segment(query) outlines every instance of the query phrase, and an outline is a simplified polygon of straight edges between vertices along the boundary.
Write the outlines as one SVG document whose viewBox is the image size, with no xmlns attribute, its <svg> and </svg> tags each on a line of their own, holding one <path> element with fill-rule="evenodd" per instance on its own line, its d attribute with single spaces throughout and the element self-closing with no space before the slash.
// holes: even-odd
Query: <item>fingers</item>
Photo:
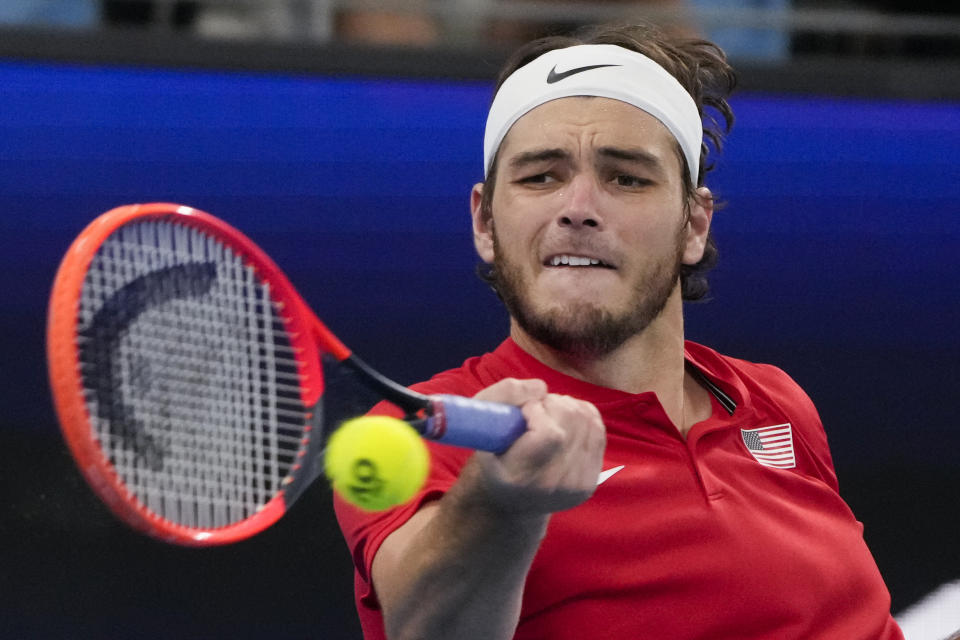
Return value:
<svg viewBox="0 0 960 640">
<path fill-rule="evenodd" d="M 528 422 L 529 438 L 526 452 L 527 464 L 548 468 L 552 464 L 556 465 L 558 473 L 562 474 L 561 483 L 579 487 L 587 487 L 592 491 L 601 468 L 606 439 L 605 427 L 599 412 L 593 404 L 567 396 L 550 394 L 540 402 L 527 403 L 523 410 Z"/>
<path fill-rule="evenodd" d="M 598 443 L 605 441 L 605 431 L 599 411 L 590 403 L 578 400 L 569 396 L 549 394 L 541 400 L 529 402 L 521 408 L 528 425 L 528 446 L 535 449 L 538 458 L 530 461 L 535 464 L 542 464 L 554 456 L 564 454 L 570 456 L 582 450 L 596 450 Z"/>
<path fill-rule="evenodd" d="M 477 453 L 473 461 L 480 467 L 485 493 L 492 501 L 512 512 L 545 513 L 569 508 L 583 502 L 593 493 L 602 464 L 606 438 L 601 415 L 593 404 L 567 396 L 548 393 L 545 384 L 538 380 L 511 380 L 502 381 L 477 394 L 478 399 L 506 402 L 520 406 L 527 424 L 527 431 L 504 453 L 498 456 Z"/>
</svg>

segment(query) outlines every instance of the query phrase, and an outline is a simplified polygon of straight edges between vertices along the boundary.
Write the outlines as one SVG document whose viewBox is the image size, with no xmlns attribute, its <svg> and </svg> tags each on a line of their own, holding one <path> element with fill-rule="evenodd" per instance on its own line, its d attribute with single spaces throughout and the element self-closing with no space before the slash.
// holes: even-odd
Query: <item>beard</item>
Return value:
<svg viewBox="0 0 960 640">
<path fill-rule="evenodd" d="M 525 279 L 520 268 L 506 258 L 494 230 L 493 237 L 495 257 L 491 275 L 495 289 L 512 317 L 525 332 L 539 342 L 557 351 L 577 357 L 600 357 L 610 354 L 632 337 L 641 333 L 662 313 L 679 280 L 683 253 L 682 235 L 678 234 L 675 250 L 651 265 L 644 277 L 634 286 L 629 303 L 619 313 L 589 302 L 573 302 L 566 305 L 540 309 L 533 308 L 528 293 L 529 284 Z"/>
</svg>

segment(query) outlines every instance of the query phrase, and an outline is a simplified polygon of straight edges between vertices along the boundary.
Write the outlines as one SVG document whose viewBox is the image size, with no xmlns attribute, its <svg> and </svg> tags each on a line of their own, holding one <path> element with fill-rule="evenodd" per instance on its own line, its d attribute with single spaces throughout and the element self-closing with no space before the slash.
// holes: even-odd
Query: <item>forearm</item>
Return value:
<svg viewBox="0 0 960 640">
<path fill-rule="evenodd" d="M 388 637 L 394 640 L 409 638 L 474 638 L 491 639 L 512 637 L 518 621 L 524 584 L 531 563 L 546 530 L 548 515 L 517 515 L 494 511 L 483 498 L 480 475 L 474 465 L 468 464 L 458 482 L 436 506 L 430 517 L 416 530 L 408 531 L 405 539 L 374 563 L 374 579 L 384 614 Z"/>
<path fill-rule="evenodd" d="M 605 448 L 605 428 L 595 406 L 568 397 L 549 394 L 543 381 L 504 379 L 477 394 L 477 398 L 520 406 L 528 428 L 503 454 L 476 452 L 462 469 L 456 483 L 438 503 L 424 507 L 383 542 L 372 564 L 373 583 L 382 607 L 386 629 L 391 639 L 511 639 L 518 624 L 526 578 L 546 530 L 550 514 L 579 505 L 594 492 Z"/>
</svg>

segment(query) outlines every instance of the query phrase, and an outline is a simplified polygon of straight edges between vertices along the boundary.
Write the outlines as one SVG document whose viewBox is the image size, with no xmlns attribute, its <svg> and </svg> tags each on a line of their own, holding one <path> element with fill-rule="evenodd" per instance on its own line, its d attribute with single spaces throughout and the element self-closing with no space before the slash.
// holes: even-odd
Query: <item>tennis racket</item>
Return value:
<svg viewBox="0 0 960 640">
<path fill-rule="evenodd" d="M 518 408 L 448 395 L 423 395 L 404 388 L 363 363 L 313 314 L 283 273 L 261 249 L 239 231 L 207 213 L 176 204 L 156 203 L 118 207 L 98 217 L 75 239 L 59 267 L 50 299 L 47 342 L 49 373 L 57 415 L 68 447 L 90 486 L 120 519 L 142 532 L 170 543 L 197 546 L 225 544 L 248 538 L 275 523 L 322 471 L 322 453 L 326 439 L 342 420 L 363 413 L 373 404 L 368 391 L 399 406 L 422 436 L 454 445 L 502 453 L 527 428 Z"/>
</svg>

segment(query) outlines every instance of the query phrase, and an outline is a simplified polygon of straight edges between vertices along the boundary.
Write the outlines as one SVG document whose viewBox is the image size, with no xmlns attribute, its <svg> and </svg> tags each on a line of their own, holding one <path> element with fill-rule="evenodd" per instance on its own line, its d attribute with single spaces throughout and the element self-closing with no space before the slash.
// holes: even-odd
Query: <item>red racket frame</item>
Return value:
<svg viewBox="0 0 960 640">
<path fill-rule="evenodd" d="M 153 203 L 118 207 L 105 213 L 88 225 L 72 244 L 58 268 L 48 310 L 47 351 L 50 381 L 56 410 L 64 437 L 80 470 L 96 493 L 118 517 L 135 529 L 166 542 L 189 546 L 206 546 L 231 543 L 248 538 L 275 523 L 289 507 L 281 490 L 255 515 L 228 526 L 208 529 L 190 528 L 167 520 L 147 509 L 126 487 L 96 441 L 84 395 L 77 344 L 78 338 L 77 324 L 81 293 L 87 271 L 96 253 L 109 236 L 122 226 L 138 220 L 162 220 L 204 230 L 238 251 L 270 287 L 298 358 L 298 371 L 301 381 L 301 399 L 306 407 L 316 407 L 324 388 L 320 356 L 322 351 L 341 361 L 351 357 L 351 352 L 312 312 L 278 266 L 243 233 L 211 215 L 189 207 L 170 203 Z M 304 457 L 309 431 L 298 454 Z"/>
</svg>

